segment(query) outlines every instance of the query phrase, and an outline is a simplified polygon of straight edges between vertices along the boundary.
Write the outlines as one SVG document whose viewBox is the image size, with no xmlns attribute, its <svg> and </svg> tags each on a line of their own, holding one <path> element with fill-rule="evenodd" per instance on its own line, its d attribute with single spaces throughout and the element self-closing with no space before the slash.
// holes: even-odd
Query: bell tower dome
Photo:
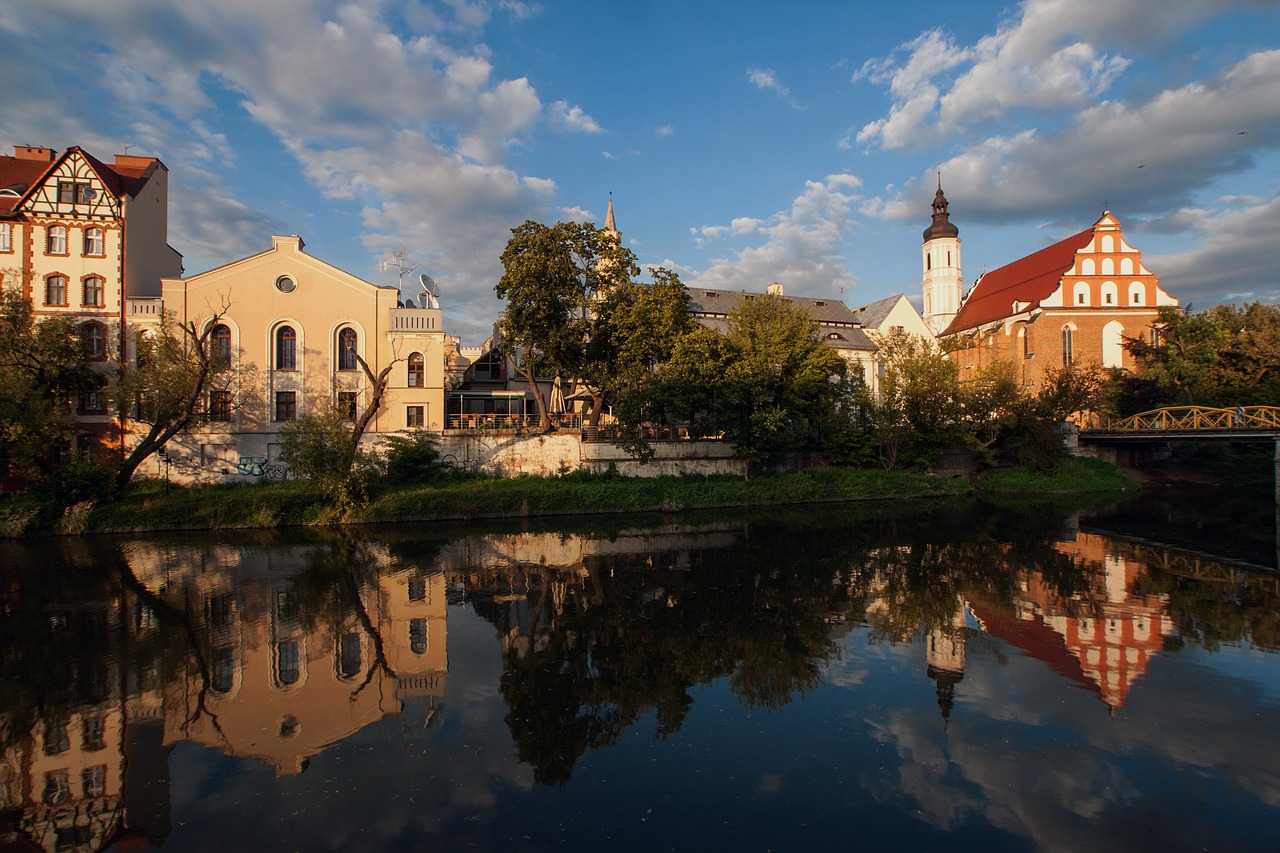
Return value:
<svg viewBox="0 0 1280 853">
<path fill-rule="evenodd" d="M 923 319 L 935 337 L 948 326 L 959 310 L 961 297 L 962 279 L 958 228 L 949 220 L 948 203 L 942 190 L 939 176 L 939 183 L 932 206 L 932 222 L 923 232 L 922 265 Z"/>
</svg>

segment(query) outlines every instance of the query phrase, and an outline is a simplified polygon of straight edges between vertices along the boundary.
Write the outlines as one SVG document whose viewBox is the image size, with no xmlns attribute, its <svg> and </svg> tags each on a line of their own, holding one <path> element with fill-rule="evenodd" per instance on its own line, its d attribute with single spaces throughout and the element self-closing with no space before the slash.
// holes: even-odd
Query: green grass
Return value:
<svg viewBox="0 0 1280 853">
<path fill-rule="evenodd" d="M 559 478 L 459 478 L 432 484 L 391 485 L 384 482 L 372 484 L 367 501 L 338 503 L 310 482 L 279 482 L 187 488 L 144 480 L 132 486 L 115 502 L 81 507 L 73 518 L 48 512 L 36 515 L 30 500 L 9 497 L 0 502 L 0 537 L 61 533 L 120 533 L 165 530 L 269 529 L 274 527 L 620 513 L 668 512 L 727 507 L 762 507 L 971 494 L 975 487 L 964 479 L 877 469 L 817 467 L 794 473 L 758 476 L 746 481 L 734 476 L 697 476 L 638 478 L 577 473 Z M 1080 494 L 1131 489 L 1134 483 L 1110 465 L 1092 460 L 1072 459 L 1051 474 L 1035 474 L 1016 468 L 990 472 L 977 487 L 989 493 Z"/>
<path fill-rule="evenodd" d="M 978 481 L 979 492 L 1000 493 L 1060 494 L 1081 494 L 1137 490 L 1137 483 L 1114 466 L 1098 460 L 1080 457 L 1073 457 L 1063 461 L 1053 471 L 1046 473 L 1035 473 L 1023 468 L 1007 468 L 991 470 Z"/>
</svg>

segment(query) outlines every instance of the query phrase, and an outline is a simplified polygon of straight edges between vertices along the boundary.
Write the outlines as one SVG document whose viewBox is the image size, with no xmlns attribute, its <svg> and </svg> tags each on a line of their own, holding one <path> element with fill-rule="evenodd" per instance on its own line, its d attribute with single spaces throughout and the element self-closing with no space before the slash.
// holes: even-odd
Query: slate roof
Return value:
<svg viewBox="0 0 1280 853">
<path fill-rule="evenodd" d="M 783 295 L 782 298 L 791 303 L 805 308 L 820 327 L 820 335 L 832 348 L 874 351 L 876 346 L 866 334 L 858 317 L 840 300 L 797 297 Z M 722 334 L 728 330 L 727 316 L 742 299 L 763 294 L 690 287 L 686 286 L 690 299 L 690 311 L 701 324 Z M 831 334 L 839 335 L 832 339 Z"/>
<path fill-rule="evenodd" d="M 1057 289 L 1064 273 L 1073 266 L 1076 252 L 1088 244 L 1094 233 L 1094 227 L 1090 228 L 1011 263 L 983 275 L 965 298 L 959 311 L 950 324 L 940 335 L 944 336 L 979 327 L 1016 313 L 1013 307 L 1014 301 L 1028 305 L 1023 310 L 1034 308 Z"/>
</svg>

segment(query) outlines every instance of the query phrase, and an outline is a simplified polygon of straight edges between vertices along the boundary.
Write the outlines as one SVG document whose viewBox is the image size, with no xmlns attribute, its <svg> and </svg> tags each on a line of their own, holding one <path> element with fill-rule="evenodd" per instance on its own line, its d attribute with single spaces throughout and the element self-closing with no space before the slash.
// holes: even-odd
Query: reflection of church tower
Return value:
<svg viewBox="0 0 1280 853">
<path fill-rule="evenodd" d="M 944 720 L 949 719 L 954 700 L 955 686 L 963 679 L 965 666 L 966 624 L 964 603 L 957 598 L 956 607 L 950 623 L 936 626 L 931 629 L 927 641 L 927 675 L 935 681 L 937 699 Z"/>
<path fill-rule="evenodd" d="M 960 246 L 957 227 L 949 221 L 948 204 L 942 190 L 939 177 L 938 188 L 932 206 L 932 224 L 923 231 L 922 260 L 923 319 L 933 334 L 937 335 L 948 326 L 959 310 L 962 285 Z"/>
</svg>

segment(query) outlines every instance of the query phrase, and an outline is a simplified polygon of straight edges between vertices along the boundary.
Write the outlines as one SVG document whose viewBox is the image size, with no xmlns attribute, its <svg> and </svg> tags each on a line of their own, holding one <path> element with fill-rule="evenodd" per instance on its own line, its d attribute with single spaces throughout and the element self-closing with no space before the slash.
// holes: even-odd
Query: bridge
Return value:
<svg viewBox="0 0 1280 853">
<path fill-rule="evenodd" d="M 1280 506 L 1280 406 L 1256 406 L 1229 408 L 1219 408 L 1196 406 L 1160 408 L 1121 419 L 1104 419 L 1091 423 L 1080 430 L 1078 438 L 1082 444 L 1117 447 L 1126 444 L 1166 442 L 1176 440 L 1223 440 L 1237 442 L 1272 441 L 1275 447 L 1276 501 Z"/>
</svg>

